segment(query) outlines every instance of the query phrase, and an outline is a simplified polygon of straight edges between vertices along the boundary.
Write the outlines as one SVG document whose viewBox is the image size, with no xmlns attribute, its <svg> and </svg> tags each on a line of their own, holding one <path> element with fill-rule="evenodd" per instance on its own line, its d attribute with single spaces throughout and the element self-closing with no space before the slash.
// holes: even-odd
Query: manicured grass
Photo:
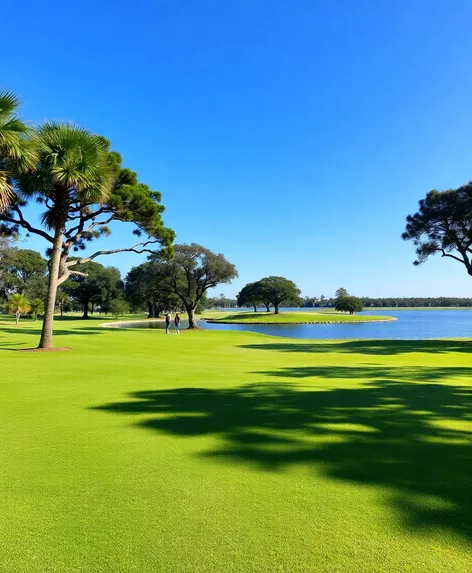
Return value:
<svg viewBox="0 0 472 573">
<path fill-rule="evenodd" d="M 2 482 L 0 493 L 0 571 L 11 573 L 42 572 L 287 573 L 470 572 L 472 517 L 470 479 L 472 468 L 472 341 L 374 341 L 324 342 L 275 338 L 247 332 L 205 330 L 168 336 L 157 330 L 100 329 L 95 321 L 65 320 L 56 322 L 56 344 L 73 350 L 53 353 L 24 353 L 12 351 L 37 344 L 39 325 L 26 320 L 18 329 L 10 322 L 0 322 L 0 463 Z"/>
<path fill-rule="evenodd" d="M 364 315 L 354 314 L 353 315 L 331 311 L 317 312 L 313 311 L 305 312 L 281 312 L 279 315 L 272 312 L 247 312 L 247 311 L 229 314 L 223 311 L 203 312 L 202 317 L 210 319 L 211 322 L 257 324 L 279 324 L 310 323 L 328 323 L 386 321 L 395 319 L 385 316 Z"/>
</svg>

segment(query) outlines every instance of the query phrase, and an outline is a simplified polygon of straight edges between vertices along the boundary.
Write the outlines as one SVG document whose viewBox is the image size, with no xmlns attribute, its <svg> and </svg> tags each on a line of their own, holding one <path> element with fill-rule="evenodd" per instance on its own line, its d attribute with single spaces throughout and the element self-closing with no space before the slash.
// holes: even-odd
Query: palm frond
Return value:
<svg viewBox="0 0 472 573">
<path fill-rule="evenodd" d="M 0 170 L 0 214 L 6 211 L 11 203 L 14 196 L 14 194 L 12 190 L 7 172 Z"/>
<path fill-rule="evenodd" d="M 20 105 L 20 100 L 17 95 L 12 92 L 0 90 L 0 117 L 8 117 L 12 115 L 17 109 Z"/>
<path fill-rule="evenodd" d="M 97 136 L 86 130 L 70 123 L 47 122 L 38 127 L 32 139 L 39 154 L 39 158 L 36 171 L 20 179 L 20 185 L 24 194 L 29 196 L 34 195 L 50 196 L 55 203 L 60 196 L 61 209 L 72 200 L 78 199 L 85 203 L 101 203 L 107 199 L 112 187 L 115 170 L 109 157 L 108 147 L 109 143 L 105 138 Z M 55 216 L 45 214 L 42 222 L 49 227 L 55 223 Z"/>
</svg>

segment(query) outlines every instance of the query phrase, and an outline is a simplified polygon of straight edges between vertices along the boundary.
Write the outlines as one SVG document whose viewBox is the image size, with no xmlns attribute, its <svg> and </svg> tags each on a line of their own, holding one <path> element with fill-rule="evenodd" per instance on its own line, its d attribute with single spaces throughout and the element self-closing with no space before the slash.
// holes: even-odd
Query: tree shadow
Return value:
<svg viewBox="0 0 472 573">
<path fill-rule="evenodd" d="M 300 387 L 297 383 L 258 384 L 222 389 L 188 388 L 131 392 L 127 401 L 106 404 L 92 409 L 122 414 L 144 416 L 135 423 L 143 428 L 184 437 L 214 435 L 220 438 L 220 444 L 212 451 L 202 451 L 199 455 L 225 463 L 247 463 L 263 471 L 281 471 L 293 465 L 302 465 L 337 480 L 382 487 L 388 491 L 387 502 L 404 517 L 404 525 L 429 530 L 448 530 L 468 539 L 472 539 L 472 498 L 470 494 L 470 478 L 472 470 L 472 442 L 471 427 L 472 392 L 471 388 L 444 384 L 407 381 L 415 374 L 413 367 L 395 377 L 391 370 L 371 368 L 372 381 L 356 387 L 333 389 Z M 427 378 L 418 371 L 412 380 L 440 380 L 454 369 L 430 369 Z M 309 369 L 306 377 L 326 377 L 326 373 Z M 459 369 L 461 375 L 469 374 L 469 369 Z M 298 368 L 294 376 L 299 379 L 300 373 Z M 365 371 L 355 374 L 365 376 Z"/>
<path fill-rule="evenodd" d="M 258 371 L 252 373 L 271 377 L 294 378 L 347 379 L 352 378 L 366 379 L 373 376 L 387 380 L 393 379 L 398 380 L 404 380 L 410 382 L 437 382 L 445 378 L 456 377 L 467 377 L 468 380 L 472 380 L 472 367 L 404 367 L 400 368 L 396 367 L 383 367 L 375 365 L 366 367 L 358 366 L 341 366 L 285 367 L 269 371 Z"/>
<path fill-rule="evenodd" d="M 435 353 L 433 354 L 454 352 L 467 353 L 472 353 L 472 340 L 379 340 L 370 339 L 368 340 L 348 341 L 330 342 L 332 343 L 318 342 L 272 343 L 240 345 L 240 348 L 248 349 L 263 350 L 299 353 L 313 353 L 342 352 L 358 354 L 387 355 L 393 355 L 407 353 Z"/>
<path fill-rule="evenodd" d="M 97 327 L 93 327 L 91 328 L 79 328 L 71 330 L 54 329 L 54 335 L 63 336 L 75 335 L 79 335 L 100 334 L 102 330 L 104 332 L 108 329 Z M 21 326 L 17 327 L 6 327 L 0 326 L 0 332 L 11 334 L 24 334 L 35 335 L 40 336 L 41 332 L 41 326 L 39 325 L 38 327 L 26 328 Z M 0 344 L 0 346 L 4 344 Z"/>
<path fill-rule="evenodd" d="M 146 329 L 140 329 L 120 328 L 109 326 L 103 326 L 99 324 L 94 325 L 93 322 L 82 326 L 75 327 L 71 329 L 54 328 L 53 332 L 54 336 L 78 336 L 101 335 L 107 332 L 124 332 L 128 331 L 139 332 L 146 332 Z M 0 333 L 19 335 L 32 335 L 40 337 L 43 322 L 39 321 L 35 324 L 26 326 L 24 322 L 17 326 L 0 324 Z M 28 344 L 28 341 L 22 342 L 4 342 L 0 341 L 0 350 L 13 350 L 5 347 L 10 346 Z M 60 317 L 56 317 L 54 322 L 58 323 L 75 322 L 80 319 L 76 317 L 68 317 L 61 320 Z M 103 317 L 100 319 L 94 319 L 94 321 L 103 323 Z"/>
</svg>

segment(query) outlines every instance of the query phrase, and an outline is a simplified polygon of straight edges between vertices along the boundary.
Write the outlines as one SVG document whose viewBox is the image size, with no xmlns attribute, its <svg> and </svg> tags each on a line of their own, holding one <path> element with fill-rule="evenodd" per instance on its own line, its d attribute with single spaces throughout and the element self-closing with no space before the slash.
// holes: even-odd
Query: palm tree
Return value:
<svg viewBox="0 0 472 573">
<path fill-rule="evenodd" d="M 31 306 L 28 299 L 23 295 L 18 293 L 10 296 L 8 300 L 8 309 L 10 313 L 15 314 L 16 318 L 16 324 L 18 325 L 21 314 L 26 314 L 31 310 Z"/>
<path fill-rule="evenodd" d="M 39 348 L 52 348 L 52 331 L 62 250 L 66 225 L 74 210 L 82 209 L 84 204 L 99 203 L 106 199 L 111 189 L 112 179 L 112 171 L 108 151 L 108 143 L 104 138 L 94 135 L 88 131 L 70 124 L 54 123 L 47 122 L 38 128 L 34 137 L 39 153 L 39 159 L 35 170 L 17 178 L 19 187 L 19 193 L 27 197 L 35 197 L 46 205 L 46 209 L 42 216 L 42 222 L 51 232 L 53 239 L 49 264 L 48 291 L 43 326 Z"/>
<path fill-rule="evenodd" d="M 30 306 L 30 311 L 32 315 L 34 320 L 37 320 L 38 314 L 42 315 L 44 312 L 44 303 L 42 299 L 36 298 L 31 301 Z"/>
<path fill-rule="evenodd" d="M 30 131 L 17 115 L 17 111 L 20 102 L 17 96 L 10 92 L 4 91 L 0 91 L 0 213 L 7 209 L 14 196 L 11 185 L 11 175 L 15 172 L 23 172 L 34 167 L 37 156 L 35 146 L 29 137 Z"/>
</svg>

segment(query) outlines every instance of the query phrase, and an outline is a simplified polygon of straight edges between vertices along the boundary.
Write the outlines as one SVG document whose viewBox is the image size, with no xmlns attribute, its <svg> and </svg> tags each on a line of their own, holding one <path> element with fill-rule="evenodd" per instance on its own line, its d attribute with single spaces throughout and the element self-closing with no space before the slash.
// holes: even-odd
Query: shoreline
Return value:
<svg viewBox="0 0 472 573">
<path fill-rule="evenodd" d="M 227 321 L 223 320 L 203 318 L 199 320 L 204 320 L 210 324 L 227 324 L 250 325 L 286 325 L 309 324 L 363 324 L 385 322 L 389 322 L 398 321 L 399 319 L 395 317 L 389 317 L 384 319 L 364 320 L 336 321 L 310 321 L 288 322 L 265 322 L 259 321 L 255 322 L 249 321 Z"/>
</svg>

